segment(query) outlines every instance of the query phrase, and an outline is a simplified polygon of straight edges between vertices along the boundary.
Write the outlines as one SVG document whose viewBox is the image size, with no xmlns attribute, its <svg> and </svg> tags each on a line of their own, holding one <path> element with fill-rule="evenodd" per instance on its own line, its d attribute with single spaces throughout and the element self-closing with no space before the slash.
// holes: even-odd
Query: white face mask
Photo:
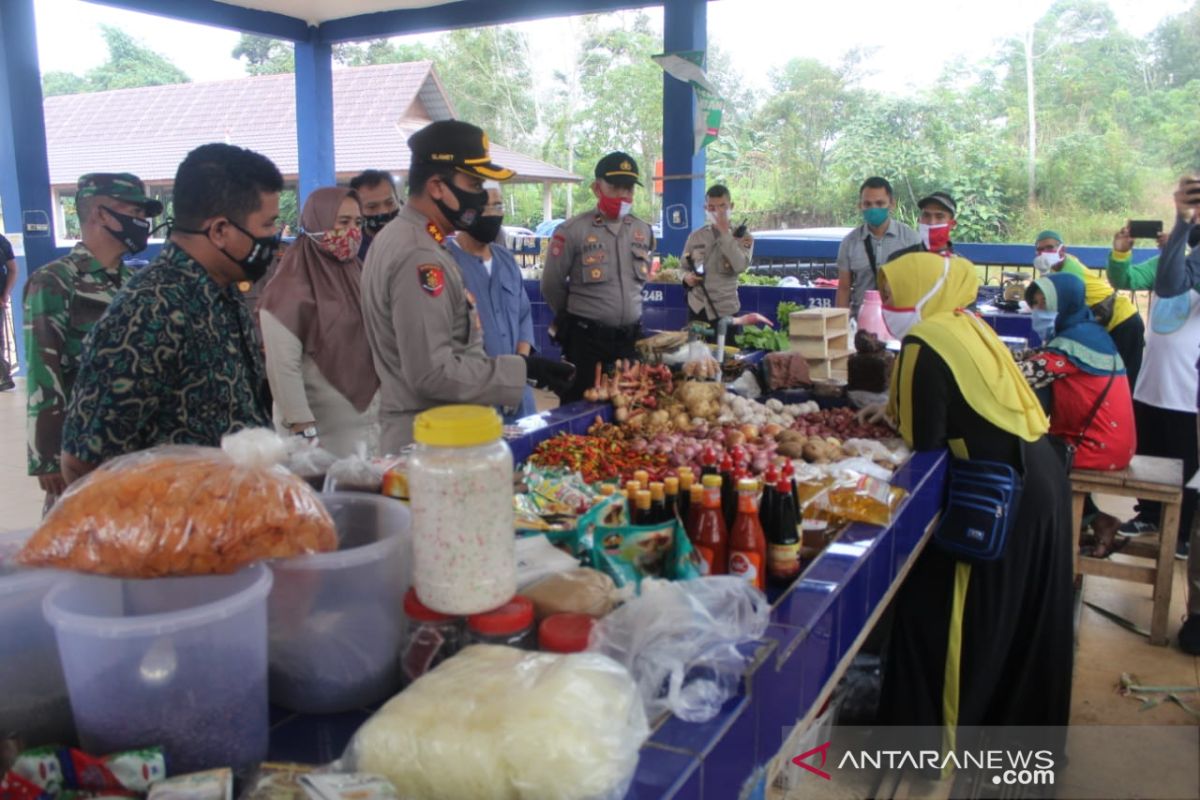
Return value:
<svg viewBox="0 0 1200 800">
<path fill-rule="evenodd" d="M 1049 252 L 1039 253 L 1033 261 L 1033 265 L 1041 274 L 1045 274 L 1051 271 L 1064 260 L 1061 250 Z"/>
<path fill-rule="evenodd" d="M 883 320 L 893 338 L 901 341 L 908 333 L 921 319 L 921 310 L 926 303 L 939 292 L 945 283 L 948 274 L 950 259 L 945 257 L 943 271 L 939 279 L 927 294 L 920 299 L 914 308 L 898 308 L 890 306 L 883 306 L 881 310 Z"/>
</svg>

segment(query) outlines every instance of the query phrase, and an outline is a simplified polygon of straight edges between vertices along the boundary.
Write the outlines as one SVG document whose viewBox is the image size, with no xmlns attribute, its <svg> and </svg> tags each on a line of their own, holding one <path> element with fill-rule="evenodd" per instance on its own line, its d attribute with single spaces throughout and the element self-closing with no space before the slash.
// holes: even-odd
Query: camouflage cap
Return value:
<svg viewBox="0 0 1200 800">
<path fill-rule="evenodd" d="M 131 173 L 88 173 L 78 179 L 76 199 L 97 196 L 105 196 L 126 202 L 142 206 L 148 216 L 153 217 L 162 213 L 163 209 L 162 203 L 147 196 L 143 181 Z"/>
</svg>

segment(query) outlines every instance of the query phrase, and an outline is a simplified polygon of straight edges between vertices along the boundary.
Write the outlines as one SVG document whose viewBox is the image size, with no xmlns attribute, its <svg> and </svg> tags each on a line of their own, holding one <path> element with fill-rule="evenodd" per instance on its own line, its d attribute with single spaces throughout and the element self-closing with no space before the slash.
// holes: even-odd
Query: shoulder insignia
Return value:
<svg viewBox="0 0 1200 800">
<path fill-rule="evenodd" d="M 639 228 L 635 228 L 633 234 L 633 240 L 638 243 L 645 243 L 647 239 L 646 233 L 643 229 Z"/>
<path fill-rule="evenodd" d="M 564 250 L 565 244 L 565 238 L 561 233 L 557 233 L 552 237 L 551 254 L 552 256 L 557 257 L 561 256 Z"/>
<path fill-rule="evenodd" d="M 443 271 L 440 266 L 431 264 L 419 266 L 418 271 L 420 280 L 421 288 L 435 298 L 440 296 L 444 290 L 445 280 Z"/>
<path fill-rule="evenodd" d="M 446 238 L 438 226 L 433 221 L 429 221 L 426 226 L 426 230 L 433 239 L 439 244 L 443 244 Z"/>
</svg>

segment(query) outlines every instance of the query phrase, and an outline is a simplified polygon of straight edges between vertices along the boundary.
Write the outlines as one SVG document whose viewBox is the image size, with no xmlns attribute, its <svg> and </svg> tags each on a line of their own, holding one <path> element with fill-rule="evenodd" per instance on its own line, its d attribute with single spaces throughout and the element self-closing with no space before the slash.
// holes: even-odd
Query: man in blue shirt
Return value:
<svg viewBox="0 0 1200 800">
<path fill-rule="evenodd" d="M 513 255 L 496 241 L 501 231 L 504 209 L 499 184 L 488 180 L 485 184 L 488 194 L 487 206 L 468 230 L 457 232 L 449 249 L 460 267 L 470 301 L 478 315 L 482 327 L 484 350 L 490 358 L 505 355 L 530 355 L 533 338 L 531 305 L 523 285 L 521 273 Z M 537 412 L 532 389 L 527 385 L 521 405 L 512 416 L 506 416 L 506 423 Z"/>
</svg>

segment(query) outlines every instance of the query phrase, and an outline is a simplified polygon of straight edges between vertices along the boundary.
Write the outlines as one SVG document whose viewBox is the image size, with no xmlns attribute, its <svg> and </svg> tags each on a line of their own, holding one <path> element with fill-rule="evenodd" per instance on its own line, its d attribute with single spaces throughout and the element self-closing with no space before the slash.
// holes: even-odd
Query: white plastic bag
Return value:
<svg viewBox="0 0 1200 800">
<path fill-rule="evenodd" d="M 405 800 L 619 800 L 627 794 L 649 728 L 633 681 L 625 668 L 596 652 L 565 655 L 530 652 L 497 645 L 474 645 L 439 665 L 382 707 L 355 733 L 342 764 L 342 769 L 379 774 L 390 780 Z"/>
<path fill-rule="evenodd" d="M 637 682 L 648 717 L 652 719 L 667 710 L 687 722 L 704 722 L 714 717 L 726 700 L 736 693 L 748 660 L 736 647 L 740 644 L 761 639 L 769 622 L 769 604 L 764 594 L 743 579 L 726 575 L 683 581 L 642 580 L 641 594 L 600 620 L 593 632 L 589 649 L 608 655 L 628 668 Z"/>
</svg>

